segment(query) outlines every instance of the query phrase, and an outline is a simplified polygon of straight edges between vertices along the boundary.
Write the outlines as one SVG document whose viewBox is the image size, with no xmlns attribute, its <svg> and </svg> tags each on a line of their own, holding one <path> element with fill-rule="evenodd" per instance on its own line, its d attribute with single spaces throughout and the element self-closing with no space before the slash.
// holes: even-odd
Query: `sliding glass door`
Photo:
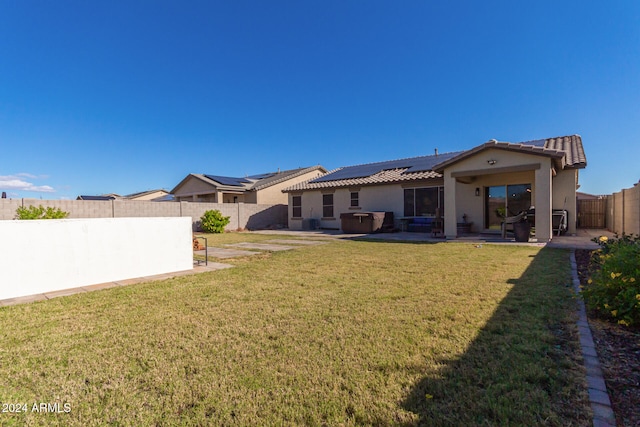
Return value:
<svg viewBox="0 0 640 427">
<path fill-rule="evenodd" d="M 493 186 L 485 188 L 485 227 L 488 229 L 500 229 L 504 217 L 517 215 L 520 211 L 528 210 L 531 206 L 531 184 L 519 184 L 517 185 Z"/>
</svg>

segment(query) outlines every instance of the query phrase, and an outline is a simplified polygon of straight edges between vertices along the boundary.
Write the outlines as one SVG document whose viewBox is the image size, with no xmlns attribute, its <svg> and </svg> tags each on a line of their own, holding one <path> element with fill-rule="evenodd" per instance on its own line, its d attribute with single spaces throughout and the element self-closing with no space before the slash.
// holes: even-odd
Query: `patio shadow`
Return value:
<svg viewBox="0 0 640 427">
<path fill-rule="evenodd" d="M 440 369 L 423 368 L 423 377 L 415 384 L 402 404 L 404 409 L 418 415 L 418 422 L 404 425 L 446 426 L 461 425 L 567 425 L 567 421 L 574 421 L 572 425 L 590 425 L 592 421 L 586 388 L 575 324 L 575 301 L 571 297 L 569 277 L 558 277 L 556 265 L 559 256 L 566 260 L 568 269 L 569 255 L 565 250 L 543 248 L 534 258 L 522 276 L 508 281 L 513 287 L 499 305 L 494 314 L 463 354 L 455 358 L 444 358 L 429 365 L 439 365 Z"/>
</svg>

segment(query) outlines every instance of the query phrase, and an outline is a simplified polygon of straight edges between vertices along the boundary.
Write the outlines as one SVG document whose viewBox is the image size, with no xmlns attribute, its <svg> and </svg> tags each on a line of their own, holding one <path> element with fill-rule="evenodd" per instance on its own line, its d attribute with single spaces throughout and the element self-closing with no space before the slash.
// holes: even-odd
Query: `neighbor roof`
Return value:
<svg viewBox="0 0 640 427">
<path fill-rule="evenodd" d="M 134 193 L 123 196 L 123 198 L 127 198 L 127 199 L 139 197 L 151 194 L 158 192 L 166 192 L 166 190 L 162 189 L 157 189 L 153 190 L 150 190 L 139 192 Z"/>
<path fill-rule="evenodd" d="M 195 177 L 221 190 L 238 191 L 257 191 L 316 170 L 324 173 L 328 172 L 325 168 L 319 165 L 315 166 L 300 168 L 289 170 L 265 173 L 248 176 L 243 178 L 206 174 L 190 174 L 177 185 L 170 193 L 175 193 L 184 182 L 191 177 Z"/>
<path fill-rule="evenodd" d="M 79 195 L 76 200 L 98 201 L 109 201 L 114 200 L 117 198 L 115 196 L 107 195 L 98 196 L 86 195 Z"/>
</svg>

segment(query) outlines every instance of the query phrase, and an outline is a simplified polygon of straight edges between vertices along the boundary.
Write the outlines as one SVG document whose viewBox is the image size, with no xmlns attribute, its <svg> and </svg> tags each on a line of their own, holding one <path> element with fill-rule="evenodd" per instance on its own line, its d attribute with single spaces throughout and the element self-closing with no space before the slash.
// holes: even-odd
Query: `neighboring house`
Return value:
<svg viewBox="0 0 640 427">
<path fill-rule="evenodd" d="M 576 192 L 577 200 L 596 200 L 601 199 L 607 197 L 603 195 L 595 195 L 582 192 Z"/>
<path fill-rule="evenodd" d="M 205 174 L 191 174 L 184 178 L 171 192 L 177 201 L 211 202 L 218 203 L 244 203 L 267 204 L 287 204 L 287 196 L 281 191 L 285 188 L 318 177 L 328 171 L 320 165 L 290 170 L 273 172 L 249 176 L 242 178 Z"/>
<path fill-rule="evenodd" d="M 320 177 L 283 189 L 289 196 L 289 228 L 301 230 L 306 219 L 315 219 L 322 228 L 340 229 L 340 213 L 363 211 L 392 211 L 398 225 L 400 218 L 443 215 L 444 221 L 444 233 L 447 238 L 457 237 L 459 223 L 471 222 L 471 232 L 499 232 L 502 220 L 499 213 L 511 215 L 535 206 L 535 237 L 540 241 L 549 241 L 552 237 L 552 209 L 568 210 L 568 233 L 576 233 L 576 192 L 578 185 L 578 170 L 587 166 L 580 135 L 568 136 L 516 143 L 490 141 L 466 151 L 381 162 L 340 168 Z"/>
<path fill-rule="evenodd" d="M 123 197 L 116 194 L 106 194 L 104 195 L 93 196 L 91 195 L 81 195 L 76 198 L 76 200 L 97 201 L 104 201 L 119 200 Z"/>
<path fill-rule="evenodd" d="M 141 192 L 133 193 L 122 197 L 127 200 L 146 201 L 158 201 L 164 198 L 169 195 L 169 192 L 163 189 L 156 189 L 154 190 L 150 190 Z"/>
<path fill-rule="evenodd" d="M 121 200 L 144 201 L 166 201 L 172 199 L 168 191 L 161 189 L 156 190 L 150 190 L 142 192 L 139 192 L 123 196 L 113 193 L 96 196 L 84 195 L 78 196 L 76 200 L 108 201 L 113 200 Z"/>
</svg>

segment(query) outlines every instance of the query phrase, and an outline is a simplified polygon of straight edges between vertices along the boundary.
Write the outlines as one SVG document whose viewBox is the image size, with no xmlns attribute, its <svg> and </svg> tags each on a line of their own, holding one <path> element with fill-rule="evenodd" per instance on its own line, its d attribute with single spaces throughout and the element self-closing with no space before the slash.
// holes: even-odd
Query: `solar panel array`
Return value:
<svg viewBox="0 0 640 427">
<path fill-rule="evenodd" d="M 249 178 L 253 180 L 259 180 L 269 178 L 275 175 L 277 173 L 263 173 L 265 174 L 252 175 L 247 178 Z"/>
<path fill-rule="evenodd" d="M 463 152 L 456 152 L 437 155 L 425 156 L 396 160 L 344 167 L 333 173 L 315 179 L 309 182 L 324 182 L 337 180 L 362 178 L 374 175 L 385 170 L 408 168 L 404 173 L 410 173 L 426 171 L 430 171 L 437 164 L 450 159 Z"/>
<path fill-rule="evenodd" d="M 242 187 L 245 184 L 249 184 L 252 182 L 247 179 L 243 178 L 230 177 L 211 175 L 203 175 L 208 178 L 215 181 L 223 185 L 234 186 Z"/>
</svg>

